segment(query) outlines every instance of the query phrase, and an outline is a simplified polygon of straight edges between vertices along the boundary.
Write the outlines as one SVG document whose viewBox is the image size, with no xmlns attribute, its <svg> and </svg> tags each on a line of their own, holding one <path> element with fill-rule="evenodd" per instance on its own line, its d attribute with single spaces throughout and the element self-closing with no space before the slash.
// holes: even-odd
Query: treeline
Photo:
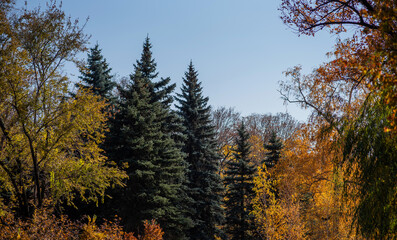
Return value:
<svg viewBox="0 0 397 240">
<path fill-rule="evenodd" d="M 198 79 L 198 74 L 191 61 L 183 78 L 183 84 L 179 93 L 174 94 L 175 84 L 170 84 L 170 78 L 158 78 L 157 66 L 151 50 L 152 46 L 148 37 L 144 41 L 141 57 L 136 62 L 130 79 L 120 84 L 113 82 L 110 68 L 102 55 L 98 45 L 90 49 L 87 64 L 82 72 L 82 82 L 75 86 L 81 89 L 90 89 L 108 104 L 107 109 L 109 130 L 106 135 L 103 147 L 108 161 L 116 164 L 129 175 L 123 186 L 108 192 L 112 199 L 105 199 L 103 205 L 90 209 L 83 203 L 66 214 L 79 218 L 83 215 L 97 215 L 107 219 L 115 215 L 121 216 L 123 227 L 128 231 L 138 231 L 144 219 L 155 219 L 164 229 L 166 239 L 260 239 L 252 213 L 252 200 L 254 196 L 254 179 L 257 168 L 264 164 L 269 169 L 276 165 L 280 157 L 282 146 L 282 139 L 287 140 L 301 125 L 288 114 L 253 114 L 243 118 L 232 108 L 221 107 L 212 111 L 208 103 L 208 97 L 203 96 L 201 83 Z M 172 105 L 175 98 L 176 102 L 173 110 Z"/>
<path fill-rule="evenodd" d="M 176 85 L 171 83 L 170 78 L 160 78 L 152 52 L 149 37 L 145 39 L 141 56 L 133 66 L 133 71 L 127 80 L 116 82 L 110 67 L 97 45 L 89 49 L 87 61 L 80 65 L 80 81 L 72 88 L 71 82 L 62 70 L 62 65 L 68 61 L 77 61 L 75 56 L 85 49 L 88 39 L 77 22 L 66 17 L 64 12 L 53 2 L 45 10 L 37 9 L 20 11 L 14 8 L 12 1 L 2 1 L 1 78 L 1 201 L 2 237 L 7 238 L 110 238 L 134 239 L 132 232 L 145 233 L 137 238 L 144 239 L 154 233 L 156 238 L 177 239 L 253 238 L 256 234 L 251 214 L 250 200 L 253 194 L 253 178 L 263 156 L 259 152 L 255 162 L 251 159 L 250 142 L 263 141 L 268 126 L 263 121 L 274 120 L 278 117 L 253 115 L 244 119 L 237 117 L 227 124 L 228 113 L 239 115 L 231 109 L 222 108 L 211 112 L 207 97 L 203 96 L 202 87 L 193 63 L 189 63 L 180 92 L 175 94 Z M 288 123 L 288 127 L 296 127 L 297 123 L 288 115 L 282 113 L 276 121 Z M 257 134 L 256 140 L 249 138 L 248 131 Z M 103 219 L 121 218 L 114 224 Z"/>
<path fill-rule="evenodd" d="M 144 40 L 142 54 L 133 66 L 130 76 L 119 82 L 115 81 L 112 70 L 104 57 L 98 44 L 89 49 L 87 61 L 81 64 L 75 56 L 86 49 L 88 39 L 78 22 L 73 21 L 53 2 L 45 9 L 18 11 L 11 0 L 0 2 L 0 183 L 0 238 L 12 239 L 240 239 L 396 239 L 396 228 L 396 119 L 394 82 L 395 78 L 395 22 L 389 10 L 394 9 L 392 1 L 333 1 L 315 2 L 300 0 L 282 0 L 283 20 L 304 34 L 311 34 L 327 25 L 339 33 L 346 22 L 361 27 L 352 38 L 338 43 L 333 54 L 334 60 L 320 66 L 308 75 L 301 75 L 299 66 L 286 71 L 286 80 L 281 82 L 280 91 L 285 100 L 313 110 L 307 123 L 300 123 L 287 114 L 254 114 L 243 117 L 232 108 L 211 109 L 192 61 L 188 65 L 179 91 L 168 77 L 160 77 L 149 37 Z M 75 61 L 80 67 L 80 81 L 73 86 L 61 68 L 66 61 Z"/>
</svg>

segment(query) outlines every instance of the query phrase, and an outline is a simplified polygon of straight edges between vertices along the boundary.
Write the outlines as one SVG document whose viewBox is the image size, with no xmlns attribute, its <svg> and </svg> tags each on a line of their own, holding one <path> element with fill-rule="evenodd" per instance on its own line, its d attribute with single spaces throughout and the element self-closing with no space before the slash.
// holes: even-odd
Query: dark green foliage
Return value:
<svg viewBox="0 0 397 240">
<path fill-rule="evenodd" d="M 157 64 L 152 56 L 152 54 L 151 50 L 152 46 L 150 42 L 150 38 L 147 36 L 143 45 L 143 49 L 140 60 L 137 60 L 135 65 L 134 66 L 136 72 L 141 72 L 142 74 L 142 78 L 146 79 L 151 80 L 155 79 L 158 75 L 158 73 L 156 70 Z"/>
<path fill-rule="evenodd" d="M 113 76 L 110 74 L 111 68 L 109 68 L 108 64 L 101 53 L 101 49 L 99 49 L 99 45 L 96 43 L 95 47 L 90 49 L 90 53 L 88 53 L 87 65 L 86 68 L 80 71 L 82 76 L 79 78 L 83 81 L 83 85 L 77 85 L 78 87 L 91 88 L 94 94 L 98 95 L 109 102 L 113 99 L 112 94 L 112 90 L 116 84 L 112 80 Z"/>
<path fill-rule="evenodd" d="M 191 208 L 194 212 L 192 218 L 195 224 L 189 233 L 190 239 L 204 240 L 209 239 L 213 239 L 217 236 L 222 236 L 219 226 L 223 223 L 223 211 L 221 207 L 221 198 L 223 189 L 220 177 L 218 173 L 219 164 L 218 159 L 214 128 L 211 123 L 210 114 L 210 108 L 207 104 L 208 98 L 202 96 L 202 88 L 200 83 L 197 78 L 198 75 L 191 62 L 185 75 L 181 94 L 179 94 L 177 99 L 179 103 L 177 107 L 185 128 L 184 133 L 186 137 L 184 144 L 183 150 L 186 155 L 185 159 L 189 167 L 188 175 L 189 185 L 189 194 L 192 199 Z"/>
<path fill-rule="evenodd" d="M 254 232 L 255 228 L 254 226 L 253 217 L 249 214 L 252 210 L 252 206 L 250 203 L 254 195 L 253 187 L 254 187 L 253 179 L 256 170 L 249 157 L 250 152 L 249 135 L 245 128 L 244 123 L 243 122 L 238 130 L 238 135 L 235 141 L 237 148 L 234 154 L 234 160 L 228 162 L 224 180 L 227 189 L 225 197 L 227 232 L 231 240 L 237 240 L 254 239 Z"/>
<path fill-rule="evenodd" d="M 267 169 L 269 169 L 275 166 L 278 162 L 280 158 L 280 153 L 283 146 L 283 145 L 280 139 L 278 138 L 276 133 L 274 132 L 273 132 L 269 140 L 269 142 L 264 144 L 264 148 L 270 152 L 268 152 L 266 153 L 266 157 L 264 160 L 264 164 L 266 165 Z"/>
<path fill-rule="evenodd" d="M 193 223 L 187 216 L 185 202 L 189 200 L 185 193 L 186 169 L 179 146 L 174 140 L 175 130 L 178 126 L 174 114 L 170 109 L 170 94 L 175 86 L 168 86 L 169 78 L 161 79 L 158 83 L 152 80 L 158 75 L 155 62 L 151 57 L 151 47 L 148 37 L 144 45 L 142 56 L 135 66 L 135 72 L 130 76 L 131 80 L 124 88 L 119 88 L 120 94 L 119 108 L 112 129 L 111 146 L 108 147 L 110 158 L 122 164 L 128 163 L 127 172 L 130 178 L 125 189 L 121 190 L 117 195 L 119 207 L 119 214 L 124 220 L 126 229 L 136 231 L 142 226 L 142 221 L 148 219 L 156 219 L 164 230 L 166 239 L 186 239 L 185 234 L 186 230 Z"/>
<path fill-rule="evenodd" d="M 136 72 L 141 72 L 142 77 L 149 80 L 148 84 L 150 85 L 149 89 L 152 95 L 154 101 L 161 101 L 166 107 L 170 107 L 171 103 L 173 102 L 173 98 L 170 94 L 175 90 L 176 84 L 170 84 L 170 78 L 161 78 L 158 82 L 154 82 L 158 75 L 158 73 L 156 69 L 157 65 L 154 58 L 153 59 L 151 50 L 152 46 L 149 37 L 146 37 L 145 41 L 143 45 L 143 49 L 140 60 L 137 60 L 134 66 Z"/>
<path fill-rule="evenodd" d="M 390 109 L 384 105 L 382 100 L 369 98 L 366 102 L 358 119 L 348 124 L 345 130 L 344 155 L 350 166 L 349 171 L 360 184 L 352 186 L 357 192 L 358 206 L 355 213 L 355 218 L 360 232 L 365 236 L 372 239 L 395 239 L 397 231 L 397 160 L 397 137 L 395 134 L 385 131 L 389 126 L 388 118 L 392 113 Z M 346 188 L 348 194 L 352 193 L 351 188 Z"/>
<path fill-rule="evenodd" d="M 156 82 L 155 79 L 159 75 L 156 69 L 157 65 L 154 58 L 152 56 L 151 45 L 149 37 L 146 37 L 143 45 L 143 49 L 140 60 L 137 60 L 134 66 L 136 72 L 141 72 L 142 77 L 148 80 L 149 90 L 152 96 L 152 101 L 160 101 L 163 105 L 163 107 L 169 110 L 167 115 L 162 124 L 162 131 L 167 134 L 170 134 L 175 141 L 180 146 L 183 141 L 183 135 L 181 134 L 183 127 L 180 119 L 176 112 L 170 109 L 171 105 L 173 102 L 172 92 L 175 90 L 176 84 L 170 84 L 171 79 L 169 77 L 165 78 L 160 78 L 160 80 Z"/>
</svg>

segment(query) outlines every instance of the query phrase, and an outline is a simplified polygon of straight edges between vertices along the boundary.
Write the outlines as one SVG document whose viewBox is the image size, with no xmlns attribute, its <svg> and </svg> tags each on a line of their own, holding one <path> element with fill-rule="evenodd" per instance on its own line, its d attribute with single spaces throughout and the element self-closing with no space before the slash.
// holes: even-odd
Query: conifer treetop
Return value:
<svg viewBox="0 0 397 240">
<path fill-rule="evenodd" d="M 147 79 L 150 80 L 154 79 L 158 76 L 158 72 L 156 70 L 157 64 L 152 56 L 152 50 L 151 52 L 152 44 L 150 43 L 150 39 L 147 35 L 143 44 L 143 49 L 140 60 L 137 60 L 135 65 L 134 63 L 135 72 L 139 71 L 140 72 L 142 73 L 142 77 Z"/>
<path fill-rule="evenodd" d="M 85 88 L 92 88 L 93 93 L 102 97 L 102 98 L 110 100 L 111 98 L 111 92 L 113 88 L 117 85 L 112 80 L 113 76 L 110 73 L 112 69 L 109 66 L 106 60 L 101 53 L 103 51 L 99 47 L 98 43 L 92 48 L 91 48 L 89 54 L 88 52 L 87 64 L 86 68 L 81 70 L 81 76 L 79 77 L 85 84 L 78 86 Z"/>
<path fill-rule="evenodd" d="M 266 157 L 264 160 L 264 162 L 267 168 L 271 168 L 275 166 L 279 160 L 280 159 L 281 151 L 281 150 L 283 147 L 282 141 L 278 138 L 276 133 L 274 132 L 273 132 L 270 139 L 269 138 L 269 142 L 264 144 L 264 148 L 270 152 L 266 153 Z"/>
</svg>

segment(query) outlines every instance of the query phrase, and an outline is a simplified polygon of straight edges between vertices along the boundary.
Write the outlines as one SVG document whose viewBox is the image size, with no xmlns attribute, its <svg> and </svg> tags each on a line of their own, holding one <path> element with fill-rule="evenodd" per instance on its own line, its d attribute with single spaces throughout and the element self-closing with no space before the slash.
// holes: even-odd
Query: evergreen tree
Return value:
<svg viewBox="0 0 397 240">
<path fill-rule="evenodd" d="M 225 197 L 227 232 L 231 240 L 239 240 L 254 239 L 254 228 L 253 217 L 249 214 L 252 211 L 251 200 L 255 194 L 253 190 L 254 186 L 253 180 L 255 172 L 255 168 L 249 157 L 250 152 L 249 135 L 245 128 L 244 123 L 243 122 L 238 130 L 238 135 L 235 141 L 237 148 L 234 154 L 234 160 L 229 162 L 228 162 L 224 180 L 227 189 Z"/>
<path fill-rule="evenodd" d="M 192 218 L 194 221 L 195 225 L 191 230 L 189 235 L 191 239 L 203 240 L 210 239 L 214 239 L 216 235 L 221 237 L 222 233 L 218 227 L 223 223 L 223 211 L 221 206 L 223 187 L 218 171 L 219 165 L 215 137 L 215 132 L 210 119 L 210 107 L 207 105 L 208 101 L 208 97 L 203 97 L 201 84 L 198 80 L 198 75 L 191 61 L 183 81 L 182 92 L 178 95 L 177 99 L 179 103 L 177 107 L 179 114 L 183 120 L 185 138 L 183 148 L 185 155 L 185 159 L 189 167 L 188 178 L 189 195 L 192 199 L 191 208 L 194 212 Z"/>
<path fill-rule="evenodd" d="M 158 77 L 158 73 L 156 69 L 157 65 L 154 58 L 151 50 L 152 46 L 150 42 L 150 38 L 147 36 L 143 45 L 143 50 L 140 59 L 135 62 L 134 67 L 136 72 L 140 72 L 143 78 L 148 80 L 148 83 L 150 86 L 149 90 L 152 95 L 154 101 L 161 101 L 165 107 L 170 107 L 171 103 L 173 102 L 173 98 L 170 94 L 175 90 L 176 84 L 170 84 L 170 77 L 164 78 L 160 78 L 160 80 L 156 82 L 154 80 Z"/>
<path fill-rule="evenodd" d="M 149 88 L 152 97 L 152 101 L 160 101 L 163 105 L 163 107 L 169 110 L 165 120 L 163 122 L 162 127 L 163 133 L 171 135 L 174 140 L 180 147 L 183 142 L 183 137 L 180 133 L 182 132 L 183 128 L 181 120 L 175 111 L 171 110 L 171 105 L 173 102 L 172 92 L 175 90 L 176 84 L 170 84 L 171 79 L 169 77 L 165 78 L 160 78 L 159 81 L 155 81 L 159 74 L 157 71 L 157 63 L 156 63 L 151 50 L 152 46 L 150 39 L 147 35 L 143 44 L 143 48 L 142 52 L 141 57 L 134 65 L 135 71 L 140 72 L 143 78 L 148 80 Z"/>
<path fill-rule="evenodd" d="M 270 139 L 269 138 L 269 142 L 264 144 L 264 148 L 269 151 L 266 153 L 266 157 L 263 161 L 267 168 L 268 169 L 269 169 L 275 166 L 278 162 L 280 158 L 280 153 L 283 146 L 283 145 L 280 139 L 278 138 L 276 133 L 274 132 L 273 132 Z"/>
<path fill-rule="evenodd" d="M 112 101 L 113 97 L 112 96 L 112 89 L 115 87 L 116 83 L 112 81 L 113 76 L 110 73 L 111 69 L 102 54 L 98 44 L 93 47 L 88 54 L 87 64 L 86 68 L 80 70 L 81 75 L 80 78 L 84 84 L 78 85 L 77 83 L 77 87 L 92 88 L 93 93 L 100 96 L 108 101 Z"/>
<path fill-rule="evenodd" d="M 125 189 L 120 192 L 117 197 L 121 199 L 119 213 L 124 220 L 126 229 L 136 231 L 141 225 L 143 220 L 150 219 L 156 219 L 164 230 L 166 239 L 186 239 L 185 233 L 191 224 L 191 219 L 186 217 L 184 184 L 186 180 L 186 169 L 182 154 L 172 136 L 171 131 L 166 122 L 172 114 L 169 104 L 163 100 L 172 98 L 168 96 L 174 88 L 167 85 L 169 81 L 160 80 L 161 86 L 152 80 L 157 76 L 155 61 L 151 58 L 151 47 L 148 37 L 145 42 L 142 56 L 135 66 L 135 72 L 130 77 L 131 81 L 123 88 L 119 88 L 120 94 L 119 110 L 114 121 L 112 129 L 112 148 L 110 148 L 110 157 L 121 164 L 128 163 L 127 172 L 130 178 Z"/>
</svg>

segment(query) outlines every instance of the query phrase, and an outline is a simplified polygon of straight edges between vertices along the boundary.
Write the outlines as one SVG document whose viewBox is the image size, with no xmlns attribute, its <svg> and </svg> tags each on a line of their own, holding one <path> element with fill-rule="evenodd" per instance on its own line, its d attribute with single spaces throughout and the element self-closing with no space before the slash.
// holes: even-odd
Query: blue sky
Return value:
<svg viewBox="0 0 397 240">
<path fill-rule="evenodd" d="M 324 55 L 333 48 L 336 36 L 323 32 L 315 37 L 299 36 L 282 23 L 278 9 L 281 0 L 133 0 L 63 0 L 63 10 L 73 18 L 78 18 L 82 21 L 89 17 L 85 32 L 91 35 L 90 42 L 92 47 L 98 41 L 103 54 L 118 77 L 128 76 L 133 70 L 133 64 L 140 55 L 144 39 L 148 33 L 153 46 L 152 50 L 158 65 L 159 76 L 170 77 L 177 85 L 178 93 L 182 83 L 182 78 L 190 60 L 192 60 L 202 82 L 204 95 L 209 96 L 211 105 L 215 108 L 220 106 L 233 107 L 242 114 L 288 112 L 299 120 L 305 120 L 308 113 L 293 105 L 285 106 L 277 90 L 279 81 L 284 79 L 283 71 L 298 64 L 302 65 L 306 73 L 328 59 Z M 27 7 L 45 6 L 45 0 L 30 0 Z M 68 69 L 73 80 L 78 74 L 75 69 Z M 16 1 L 21 4 L 21 0 Z"/>
</svg>

